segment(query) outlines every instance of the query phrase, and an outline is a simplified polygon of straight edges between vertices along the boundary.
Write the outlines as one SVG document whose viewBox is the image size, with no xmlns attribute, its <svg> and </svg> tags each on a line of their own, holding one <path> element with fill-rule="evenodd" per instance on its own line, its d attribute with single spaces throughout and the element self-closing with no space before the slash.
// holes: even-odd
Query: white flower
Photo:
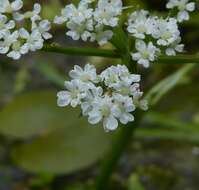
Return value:
<svg viewBox="0 0 199 190">
<path fill-rule="evenodd" d="M 139 82 L 140 80 L 140 75 L 130 74 L 127 67 L 124 65 L 118 65 L 116 66 L 112 66 L 103 71 L 100 75 L 101 80 L 104 82 L 107 87 L 111 88 L 115 88 L 115 90 L 116 90 L 120 89 L 123 84 L 129 88 L 130 85 L 134 82 Z"/>
<path fill-rule="evenodd" d="M 88 8 L 88 5 L 86 3 L 82 3 L 80 2 L 78 7 L 76 9 L 75 5 L 71 4 L 66 6 L 61 12 L 62 15 L 60 16 L 56 16 L 54 20 L 54 23 L 59 24 L 61 24 L 69 20 L 71 21 L 69 22 L 73 22 L 77 24 L 81 24 L 81 23 L 86 21 L 86 20 L 91 18 L 92 16 L 92 12 L 93 10 Z"/>
<path fill-rule="evenodd" d="M 168 9 L 172 9 L 176 7 L 179 11 L 177 16 L 177 20 L 180 22 L 184 21 L 185 20 L 189 20 L 189 13 L 187 12 L 191 12 L 195 10 L 195 3 L 193 2 L 189 2 L 189 0 L 169 0 L 169 1 L 166 6 Z"/>
<path fill-rule="evenodd" d="M 184 44 L 180 44 L 181 40 L 181 38 L 178 39 L 167 48 L 165 52 L 167 54 L 165 55 L 171 56 L 175 56 L 176 54 L 176 52 L 181 52 L 179 53 L 183 52 L 184 48 Z"/>
<path fill-rule="evenodd" d="M 167 46 L 171 44 L 177 40 L 180 36 L 180 32 L 178 28 L 177 21 L 177 20 L 173 18 L 169 18 L 167 19 L 157 19 L 156 22 L 156 27 L 155 25 L 154 30 L 152 34 L 152 35 L 156 40 L 157 38 L 157 44 L 161 46 Z"/>
<path fill-rule="evenodd" d="M 21 41 L 17 41 L 13 43 L 12 46 L 12 50 L 6 55 L 9 57 L 15 59 L 13 60 L 17 60 L 21 58 L 21 55 L 23 55 L 27 53 L 28 53 L 28 48 L 24 48 L 20 42 Z"/>
<path fill-rule="evenodd" d="M 78 23 L 71 21 L 67 22 L 67 26 L 69 30 L 66 34 L 71 37 L 72 37 L 73 40 L 79 40 L 80 38 L 84 41 L 87 41 L 88 38 L 91 37 L 91 32 L 93 29 L 93 24 L 92 20 L 84 20 L 86 21 L 82 23 Z"/>
<path fill-rule="evenodd" d="M 66 81 L 65 84 L 66 91 L 62 91 L 57 94 L 58 99 L 57 102 L 58 106 L 62 107 L 66 106 L 70 104 L 72 107 L 76 107 L 76 106 L 81 104 L 81 100 L 86 97 L 86 87 L 81 81 L 77 80 L 73 80 L 71 81 Z"/>
<path fill-rule="evenodd" d="M 118 122 L 114 115 L 113 110 L 112 111 L 113 105 L 112 98 L 108 96 L 103 96 L 105 97 L 99 97 L 95 98 L 94 102 L 93 103 L 93 109 L 88 114 L 88 122 L 92 124 L 96 124 L 100 122 L 102 119 L 103 123 L 103 126 L 105 130 L 106 131 L 110 131 L 115 130 L 118 126 Z"/>
<path fill-rule="evenodd" d="M 94 82 L 94 83 L 98 82 L 98 78 L 97 76 L 96 69 L 93 65 L 87 64 L 86 64 L 83 70 L 80 66 L 76 65 L 75 64 L 74 69 L 69 72 L 69 76 L 73 79 L 78 79 L 83 82 Z"/>
<path fill-rule="evenodd" d="M 20 37 L 25 40 L 25 42 L 22 48 L 24 48 L 28 50 L 35 51 L 41 49 L 43 46 L 44 39 L 43 41 L 41 34 L 37 29 L 32 31 L 30 34 L 26 29 L 22 28 L 19 31 Z"/>
<path fill-rule="evenodd" d="M 23 14 L 16 12 L 14 15 L 14 19 L 18 21 L 20 21 L 24 19 L 30 19 L 32 22 L 32 28 L 35 28 L 36 27 L 36 23 L 35 22 L 39 20 L 41 20 L 41 18 L 39 14 L 40 14 L 41 10 L 41 5 L 37 3 L 35 3 L 32 11 L 28 11 Z"/>
<path fill-rule="evenodd" d="M 23 1 L 21 0 L 15 0 L 11 3 L 10 4 L 9 0 L 0 0 L 0 13 L 11 13 L 15 12 L 19 10 L 23 7 Z"/>
<path fill-rule="evenodd" d="M 47 40 L 53 37 L 52 36 L 48 31 L 51 29 L 51 25 L 49 21 L 47 20 L 43 20 L 39 22 L 38 26 L 35 26 L 37 27 L 33 29 L 37 29 L 41 35 L 45 40 Z"/>
<path fill-rule="evenodd" d="M 142 93 L 140 90 L 139 84 L 135 84 L 134 86 L 133 101 L 133 102 L 135 106 L 140 108 L 141 109 L 145 111 L 148 110 L 148 101 L 145 99 L 141 99 L 143 95 L 143 91 Z"/>
<path fill-rule="evenodd" d="M 97 97 L 97 99 L 103 96 L 103 91 L 102 87 L 96 87 L 88 90 L 85 99 L 84 97 L 84 102 L 83 100 L 81 105 L 82 113 L 85 116 L 87 116 L 90 111 L 92 111 L 93 105 L 94 102 Z"/>
<path fill-rule="evenodd" d="M 95 31 L 91 34 L 91 38 L 90 41 L 97 41 L 100 46 L 104 45 L 105 44 L 112 38 L 113 34 L 114 33 L 110 30 L 104 30 L 104 26 L 102 25 L 96 25 L 95 27 Z"/>
<path fill-rule="evenodd" d="M 134 111 L 135 111 L 136 108 L 134 104 L 133 103 L 133 99 L 128 96 L 124 96 L 120 94 L 114 94 L 113 97 L 113 101 L 114 101 L 112 110 L 114 110 L 113 112 L 115 117 L 119 119 L 122 124 L 128 124 L 126 123 L 134 121 L 134 116 L 130 113 Z"/>
<path fill-rule="evenodd" d="M 122 11 L 122 0 L 99 0 L 94 10 L 91 4 L 94 0 L 81 0 L 77 7 L 72 4 L 67 5 L 61 12 L 61 16 L 56 16 L 54 19 L 54 23 L 58 24 L 62 24 L 66 22 L 66 27 L 70 30 L 66 32 L 66 35 L 70 36 L 73 40 L 77 40 L 81 39 L 84 41 L 90 41 L 92 42 L 97 41 L 99 45 L 103 45 L 107 43 L 112 37 L 113 33 L 110 27 L 117 27 L 119 18 L 118 17 Z"/>
<path fill-rule="evenodd" d="M 119 20 L 118 16 L 122 13 L 122 1 L 120 0 L 99 0 L 98 3 L 98 5 L 94 12 L 94 18 L 97 23 L 101 25 L 102 24 L 108 26 L 114 27 L 118 25 L 118 20 Z"/>
<path fill-rule="evenodd" d="M 155 24 L 155 18 L 153 17 L 149 17 L 149 15 L 148 11 L 142 10 L 132 13 L 129 17 L 127 31 L 135 37 L 139 39 L 144 39 L 146 34 L 148 34 L 146 35 L 152 34 L 153 29 Z"/>
<path fill-rule="evenodd" d="M 15 22 L 12 20 L 8 21 L 8 19 L 5 15 L 1 15 L 0 13 L 0 33 L 5 32 L 8 30 L 13 29 L 15 26 Z"/>
<path fill-rule="evenodd" d="M 18 31 L 14 31 L 12 34 L 8 29 L 7 31 L 1 34 L 0 41 L 0 54 L 6 54 L 9 50 L 11 45 L 16 42 L 19 36 L 19 35 Z"/>
<path fill-rule="evenodd" d="M 136 43 L 136 50 L 139 52 L 130 54 L 132 55 L 132 59 L 136 61 L 140 64 L 147 68 L 148 66 L 149 68 L 149 65 L 150 61 L 154 61 L 156 58 L 158 52 L 160 52 L 160 50 L 156 47 L 154 46 L 152 42 L 149 42 L 147 45 L 144 41 L 140 40 L 137 40 Z"/>
</svg>

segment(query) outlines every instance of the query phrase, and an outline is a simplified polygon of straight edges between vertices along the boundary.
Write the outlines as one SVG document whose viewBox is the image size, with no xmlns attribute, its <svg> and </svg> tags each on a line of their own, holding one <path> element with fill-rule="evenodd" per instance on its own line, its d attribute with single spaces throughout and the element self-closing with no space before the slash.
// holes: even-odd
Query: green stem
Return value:
<svg viewBox="0 0 199 190">
<path fill-rule="evenodd" d="M 50 45 L 49 44 L 45 44 L 42 50 L 43 51 L 47 52 L 51 52 L 63 54 L 69 55 L 86 56 L 92 56 L 105 57 L 114 58 L 118 58 L 120 57 L 119 53 L 118 53 L 114 50 L 107 50 L 95 48 L 81 47 L 83 48 L 71 47 L 62 47 L 58 45 L 54 44 Z"/>
<path fill-rule="evenodd" d="M 107 57 L 110 58 L 123 58 L 122 55 L 122 53 L 115 50 L 109 50 L 94 48 L 87 48 L 81 47 L 83 48 L 69 47 L 62 47 L 58 45 L 52 44 L 53 45 L 45 44 L 42 50 L 43 51 L 47 52 L 51 52 L 69 55 L 89 56 Z M 194 55 L 190 55 L 182 54 L 181 55 L 173 56 L 160 56 L 156 63 L 163 64 L 179 64 L 194 63 L 198 63 L 199 65 L 199 54 Z"/>
<path fill-rule="evenodd" d="M 104 160 L 104 163 L 102 163 L 102 166 L 100 174 L 97 178 L 96 185 L 96 190 L 107 190 L 109 189 L 110 181 L 111 176 L 116 167 L 119 160 L 121 156 L 124 152 L 132 139 L 134 133 L 138 126 L 141 119 L 141 114 L 139 113 L 137 113 L 135 119 L 136 117 L 136 121 L 127 125 L 122 127 L 119 132 L 115 137 L 113 140 L 113 143 L 109 153 L 107 155 Z"/>
<path fill-rule="evenodd" d="M 171 64 L 179 64 L 194 63 L 199 63 L 199 54 L 197 55 L 198 54 L 194 55 L 190 55 L 182 54 L 181 55 L 173 56 L 160 56 L 158 60 L 157 59 L 156 63 Z"/>
<path fill-rule="evenodd" d="M 135 116 L 136 120 L 132 124 L 132 122 L 127 125 L 122 127 L 117 135 L 113 141 L 113 143 L 109 153 L 108 154 L 102 165 L 101 171 L 96 181 L 96 190 L 105 190 L 109 189 L 109 184 L 111 180 L 110 179 L 114 170 L 115 169 L 120 158 L 128 146 L 131 140 L 136 129 L 139 125 L 140 119 L 141 121 L 141 116 L 140 112 L 136 112 Z M 123 64 L 124 64 L 133 72 L 137 73 L 137 63 L 132 61 L 132 60 L 129 55 L 130 55 L 129 50 L 130 43 L 127 39 L 126 42 L 128 42 L 128 48 L 124 49 L 127 44 L 124 44 L 121 57 Z M 121 36 L 121 35 L 122 34 L 118 35 Z"/>
</svg>

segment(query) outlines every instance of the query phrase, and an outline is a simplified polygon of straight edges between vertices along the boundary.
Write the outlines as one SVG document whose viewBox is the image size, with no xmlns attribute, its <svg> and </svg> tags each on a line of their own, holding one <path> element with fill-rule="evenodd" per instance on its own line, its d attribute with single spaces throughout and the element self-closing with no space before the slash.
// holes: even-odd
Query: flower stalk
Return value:
<svg viewBox="0 0 199 190">
<path fill-rule="evenodd" d="M 132 122 L 120 129 L 120 131 L 118 132 L 113 140 L 113 143 L 111 147 L 110 146 L 110 150 L 106 156 L 106 158 L 102 164 L 101 170 L 99 176 L 97 177 L 96 184 L 96 190 L 102 190 L 109 189 L 110 181 L 112 174 L 116 167 L 121 156 L 124 152 L 128 146 L 133 137 L 133 135 L 139 125 L 140 121 L 141 121 L 142 115 L 140 112 L 137 112 L 136 115 L 136 120 L 133 122 Z"/>
</svg>

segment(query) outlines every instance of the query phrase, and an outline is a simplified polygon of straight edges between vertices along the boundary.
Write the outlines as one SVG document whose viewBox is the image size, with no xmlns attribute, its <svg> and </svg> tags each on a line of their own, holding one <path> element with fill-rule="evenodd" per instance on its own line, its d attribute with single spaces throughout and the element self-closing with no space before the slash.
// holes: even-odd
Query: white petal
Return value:
<svg viewBox="0 0 199 190">
<path fill-rule="evenodd" d="M 70 101 L 70 98 L 67 92 L 66 91 L 62 91 L 58 93 L 57 96 L 58 97 L 57 102 L 58 106 L 63 107 L 69 105 Z"/>
<path fill-rule="evenodd" d="M 118 123 L 117 119 L 115 119 L 111 114 L 110 116 L 105 118 L 103 122 L 104 129 L 107 130 L 114 130 L 118 127 Z"/>
<path fill-rule="evenodd" d="M 0 54 L 6 54 L 8 52 L 10 47 L 0 47 Z"/>
<path fill-rule="evenodd" d="M 22 28 L 19 30 L 19 34 L 21 38 L 28 39 L 30 35 L 29 34 L 27 30 L 23 28 Z"/>
<path fill-rule="evenodd" d="M 146 59 L 141 59 L 137 62 L 142 65 L 146 68 L 150 67 L 149 66 L 149 61 Z"/>
<path fill-rule="evenodd" d="M 120 118 L 120 122 L 123 124 L 128 124 L 126 123 L 130 122 L 134 121 L 134 116 L 132 114 L 128 113 L 126 113 L 122 114 L 122 116 Z"/>
<path fill-rule="evenodd" d="M 54 21 L 55 24 L 62 24 L 67 21 L 67 19 L 61 16 L 55 16 Z"/>
<path fill-rule="evenodd" d="M 186 11 L 182 11 L 178 13 L 178 21 L 181 22 L 185 20 L 189 20 L 189 13 Z"/>
<path fill-rule="evenodd" d="M 102 116 L 100 112 L 98 111 L 93 111 L 89 113 L 88 122 L 92 124 L 96 124 L 100 122 L 102 118 Z"/>
<path fill-rule="evenodd" d="M 14 20 L 19 21 L 23 20 L 24 19 L 24 15 L 19 13 L 20 12 L 14 12 L 13 15 Z"/>
<path fill-rule="evenodd" d="M 50 33 L 46 32 L 42 33 L 43 38 L 46 40 L 51 39 L 53 37 Z"/>
<path fill-rule="evenodd" d="M 38 14 L 41 12 L 41 5 L 39 3 L 35 3 L 34 5 L 34 9 L 33 7 L 35 13 Z"/>
<path fill-rule="evenodd" d="M 172 48 L 167 48 L 166 51 L 166 55 L 171 56 L 175 56 L 176 54 L 175 50 Z"/>
<path fill-rule="evenodd" d="M 11 51 L 11 52 L 7 54 L 7 56 L 14 59 L 15 60 L 16 60 L 20 59 L 21 55 L 19 52 L 15 51 Z"/>
<path fill-rule="evenodd" d="M 23 1 L 21 0 L 15 0 L 15 1 L 11 3 L 11 6 L 14 11 L 16 11 L 20 10 L 23 6 Z"/>
<path fill-rule="evenodd" d="M 186 9 L 191 12 L 195 10 L 195 3 L 194 2 L 190 2 L 192 3 L 188 3 L 186 6 Z"/>
</svg>

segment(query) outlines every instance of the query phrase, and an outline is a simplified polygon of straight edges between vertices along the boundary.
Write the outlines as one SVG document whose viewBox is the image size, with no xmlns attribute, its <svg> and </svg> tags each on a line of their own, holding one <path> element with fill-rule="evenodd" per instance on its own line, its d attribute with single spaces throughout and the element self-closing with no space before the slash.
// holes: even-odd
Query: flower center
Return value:
<svg viewBox="0 0 199 190">
<path fill-rule="evenodd" d="M 107 105 L 103 104 L 105 105 L 102 105 L 101 110 L 102 115 L 104 116 L 108 116 L 110 113 L 110 109 Z"/>
<path fill-rule="evenodd" d="M 169 39 L 172 35 L 170 32 L 167 32 L 165 33 L 160 37 L 165 40 Z"/>
<path fill-rule="evenodd" d="M 147 59 L 149 57 L 150 53 L 146 50 L 142 52 L 142 54 L 143 58 Z"/>
<path fill-rule="evenodd" d="M 140 25 L 137 27 L 137 31 L 141 33 L 147 32 L 146 31 L 146 27 L 144 25 Z"/>
</svg>

